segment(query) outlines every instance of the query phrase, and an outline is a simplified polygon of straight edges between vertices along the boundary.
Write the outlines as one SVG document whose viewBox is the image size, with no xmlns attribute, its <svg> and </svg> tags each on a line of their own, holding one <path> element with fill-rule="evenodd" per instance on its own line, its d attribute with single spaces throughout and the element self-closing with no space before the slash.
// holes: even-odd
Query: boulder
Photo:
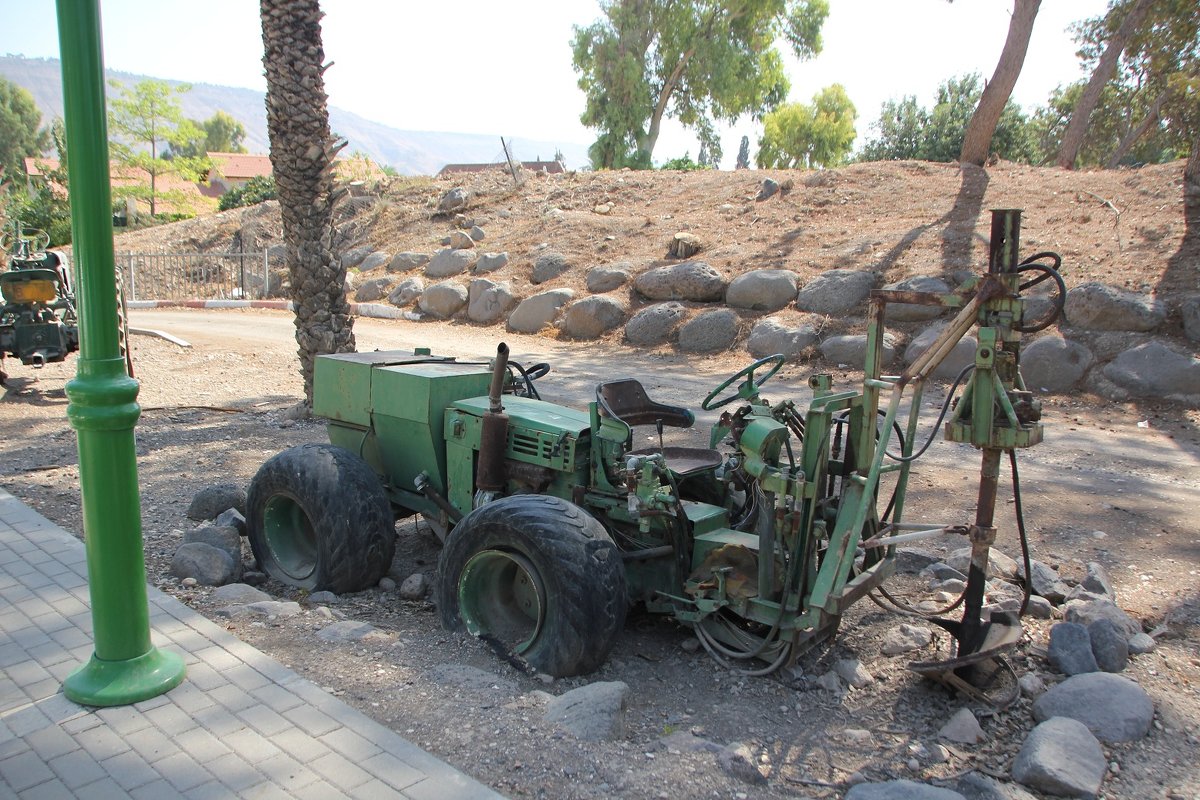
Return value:
<svg viewBox="0 0 1200 800">
<path fill-rule="evenodd" d="M 871 290 L 876 284 L 877 274 L 867 271 L 840 269 L 833 269 L 825 272 L 801 288 L 796 297 L 796 307 L 801 310 L 820 314 L 866 316 L 866 301 Z"/>
<path fill-rule="evenodd" d="M 443 248 L 435 253 L 425 267 L 425 276 L 431 278 L 443 278 L 460 274 L 471 268 L 477 262 L 478 254 L 473 250 L 457 250 L 449 248 Z"/>
<path fill-rule="evenodd" d="M 558 252 L 550 251 L 538 256 L 534 262 L 531 279 L 532 284 L 541 284 L 557 277 L 571 268 L 571 264 L 565 256 Z"/>
<path fill-rule="evenodd" d="M 1065 392 L 1075 388 L 1094 361 L 1093 355 L 1086 346 L 1057 335 L 1046 335 L 1023 347 L 1021 354 L 1021 372 L 1027 386 L 1034 391 Z"/>
<path fill-rule="evenodd" d="M 1039 724 L 1029 734 L 1012 764 L 1012 775 L 1015 780 L 1038 791 L 1066 797 L 1092 798 L 1097 795 L 1107 767 L 1107 762 L 1100 744 L 1087 727 L 1073 719 L 1054 717 Z"/>
<path fill-rule="evenodd" d="M 367 303 L 379 301 L 384 298 L 390 293 L 392 286 L 393 278 L 387 277 L 381 277 L 364 282 L 357 290 L 355 294 L 355 301 L 361 303 Z"/>
<path fill-rule="evenodd" d="M 1191 295 L 1184 298 L 1181 303 L 1180 309 L 1185 336 L 1193 342 L 1200 342 L 1200 295 Z"/>
<path fill-rule="evenodd" d="M 1104 672 L 1091 672 L 1070 677 L 1044 693 L 1033 703 L 1033 715 L 1039 722 L 1055 717 L 1068 717 L 1083 723 L 1102 742 L 1121 742 L 1139 740 L 1148 733 L 1153 719 L 1154 707 L 1149 695 L 1137 684 L 1124 677 Z"/>
<path fill-rule="evenodd" d="M 795 328 L 787 326 L 782 320 L 768 317 L 756 322 L 747 341 L 747 350 L 756 358 L 761 358 L 776 354 L 783 354 L 788 361 L 794 360 L 817 343 L 817 333 L 812 325 L 805 324 Z"/>
<path fill-rule="evenodd" d="M 1061 672 L 1069 676 L 1094 672 L 1099 669 L 1092 650 L 1088 628 L 1077 623 L 1061 622 L 1050 628 L 1050 637 L 1047 657 L 1050 663 Z"/>
<path fill-rule="evenodd" d="M 1095 594 L 1106 596 L 1115 602 L 1115 595 L 1109 575 L 1103 566 L 1097 562 L 1089 562 L 1086 567 L 1086 575 L 1079 585 L 1084 589 Z"/>
<path fill-rule="evenodd" d="M 700 302 L 715 302 L 724 299 L 726 283 L 718 271 L 705 261 L 686 261 L 678 264 L 652 269 L 638 275 L 634 280 L 634 288 L 641 295 L 650 300 L 682 300 Z"/>
<path fill-rule="evenodd" d="M 687 308 L 680 302 L 667 302 L 653 305 L 638 311 L 625 325 L 625 338 L 632 345 L 645 347 L 660 345 L 671 341 L 687 313 Z"/>
<path fill-rule="evenodd" d="M 399 307 L 410 305 L 420 297 L 424 290 L 424 281 L 419 277 L 413 276 L 404 279 L 394 287 L 387 297 L 388 302 Z"/>
<path fill-rule="evenodd" d="M 588 271 L 586 278 L 586 286 L 588 291 L 595 294 L 600 294 L 615 290 L 627 283 L 630 277 L 630 272 L 626 269 L 615 267 L 597 267 Z"/>
<path fill-rule="evenodd" d="M 408 600 L 414 601 L 423 599 L 429 591 L 429 581 L 427 577 L 424 573 L 413 573 L 406 578 L 401 584 L 399 589 L 402 598 Z"/>
<path fill-rule="evenodd" d="M 930 306 L 902 303 L 889 303 L 886 309 L 886 317 L 889 322 L 920 321 L 933 319 L 942 315 L 946 309 L 940 306 Z M 951 286 L 941 278 L 933 276 L 913 276 L 898 282 L 886 285 L 883 289 L 940 294 L 952 292 Z"/>
<path fill-rule="evenodd" d="M 1057 571 L 1044 563 L 1032 558 L 1031 566 L 1030 588 L 1033 594 L 1046 599 L 1054 603 L 1062 603 L 1070 589 L 1061 579 Z M 1018 561 L 1018 572 L 1023 575 L 1022 565 Z"/>
<path fill-rule="evenodd" d="M 831 363 L 840 364 L 861 368 L 865 364 L 868 341 L 868 337 L 864 334 L 850 334 L 828 337 L 820 346 L 820 351 L 823 358 Z M 887 364 L 893 361 L 896 353 L 894 337 L 889 332 L 883 336 L 882 353 L 883 363 Z"/>
<path fill-rule="evenodd" d="M 243 537 L 247 535 L 246 521 L 241 512 L 234 508 L 230 508 L 218 515 L 215 520 L 216 527 L 225 528 L 233 528 Z"/>
<path fill-rule="evenodd" d="M 194 495 L 186 513 L 188 518 L 197 521 L 204 521 L 213 520 L 224 511 L 230 508 L 234 508 L 244 515 L 246 510 L 246 495 L 244 489 L 234 484 L 227 483 L 210 486 L 202 489 Z"/>
<path fill-rule="evenodd" d="M 471 239 L 476 242 L 482 241 L 486 235 L 484 230 L 478 225 L 471 225 L 468 232 Z"/>
<path fill-rule="evenodd" d="M 858 659 L 838 659 L 833 666 L 833 671 L 847 684 L 855 688 L 862 688 L 874 682 L 874 677 Z"/>
<path fill-rule="evenodd" d="M 1123 671 L 1128 664 L 1130 651 L 1127 637 L 1109 619 L 1098 619 L 1087 626 L 1092 652 L 1099 669 L 1109 673 L 1118 673 Z"/>
<path fill-rule="evenodd" d="M 558 325 L 559 329 L 566 337 L 576 339 L 594 339 L 622 324 L 625 320 L 626 310 L 622 304 L 611 297 L 601 295 L 584 298 L 570 304 Z"/>
<path fill-rule="evenodd" d="M 793 271 L 778 269 L 762 269 L 745 273 L 734 279 L 726 289 L 725 302 L 728 306 L 758 311 L 775 311 L 786 307 L 796 298 L 798 277 Z"/>
<path fill-rule="evenodd" d="M 377 630 L 367 622 L 348 620 L 341 620 L 326 626 L 317 631 L 316 636 L 323 641 L 333 643 L 344 643 L 360 641 Z"/>
<path fill-rule="evenodd" d="M 988 567 L 988 577 L 1012 579 L 1016 578 L 1018 573 L 1018 566 L 1015 560 L 995 548 L 991 548 L 989 552 Z M 971 547 L 965 547 L 954 550 L 946 560 L 948 565 L 964 575 L 968 572 L 971 554 Z"/>
<path fill-rule="evenodd" d="M 524 299 L 508 317 L 507 326 L 510 331 L 521 333 L 535 333 L 552 324 L 563 307 L 572 300 L 575 294 L 573 290 L 564 288 L 546 291 Z"/>
<path fill-rule="evenodd" d="M 756 196 L 756 201 L 763 201 L 768 199 L 779 192 L 780 184 L 771 178 L 764 178 L 761 184 L 760 190 Z"/>
<path fill-rule="evenodd" d="M 1098 282 L 1089 282 L 1075 287 L 1068 291 L 1065 307 L 1066 321 L 1070 325 L 1092 330 L 1150 331 L 1161 325 L 1166 316 L 1165 306 L 1153 296 L 1131 292 Z"/>
<path fill-rule="evenodd" d="M 471 249 L 475 247 L 475 240 L 467 233 L 461 230 L 455 230 L 450 233 L 447 244 L 451 249 Z"/>
<path fill-rule="evenodd" d="M 1098 619 L 1105 618 L 1113 622 L 1126 637 L 1130 637 L 1142 631 L 1141 625 L 1109 599 L 1101 597 L 1095 597 L 1091 599 L 1068 599 L 1065 608 L 1064 617 L 1066 621 L 1079 623 L 1086 626 Z"/>
<path fill-rule="evenodd" d="M 739 319 L 737 313 L 730 309 L 717 309 L 699 314 L 680 326 L 678 333 L 678 346 L 681 351 L 693 353 L 713 353 L 728 350 L 735 343 L 739 329 Z"/>
<path fill-rule="evenodd" d="M 629 688 L 626 683 L 618 682 L 595 682 L 572 690 L 550 700 L 545 711 L 545 719 L 560 726 L 576 738 L 587 741 L 617 740 L 624 735 L 626 727 L 625 718 Z"/>
<path fill-rule="evenodd" d="M 932 373 L 933 377 L 944 378 L 955 378 L 966 366 L 974 363 L 977 344 L 975 337 L 968 335 L 959 340 L 950 352 Z M 905 351 L 904 358 L 906 364 L 911 364 L 927 350 L 944 330 L 946 324 L 938 324 L 923 331 L 912 339 Z"/>
<path fill-rule="evenodd" d="M 468 303 L 468 292 L 467 288 L 456 283 L 450 282 L 441 282 L 430 286 L 422 293 L 418 301 L 418 308 L 425 314 L 441 319 L 448 319 L 456 314 Z"/>
<path fill-rule="evenodd" d="M 227 552 L 239 567 L 242 559 L 241 535 L 235 527 L 202 526 L 193 530 L 185 532 L 183 539 L 183 544 L 202 542 Z"/>
<path fill-rule="evenodd" d="M 215 588 L 210 598 L 215 602 L 223 602 L 231 604 L 248 604 L 258 602 L 269 601 L 273 599 L 270 595 L 258 589 L 243 583 L 232 583 Z"/>
<path fill-rule="evenodd" d="M 374 251 L 365 257 L 359 265 L 360 272 L 367 272 L 373 270 L 390 263 L 392 259 L 392 255 L 385 251 Z"/>
<path fill-rule="evenodd" d="M 349 269 L 359 266 L 365 258 L 373 252 L 372 247 L 358 247 L 343 251 L 340 258 L 340 262 L 342 267 Z"/>
<path fill-rule="evenodd" d="M 437 209 L 439 214 L 448 214 L 465 209 L 470 201 L 469 193 L 461 187 L 455 187 L 444 194 L 440 200 Z"/>
<path fill-rule="evenodd" d="M 1200 361 L 1193 357 L 1175 352 L 1161 342 L 1151 341 L 1123 352 L 1103 369 L 1104 376 L 1118 386 L 1127 390 L 1134 396 L 1153 397 L 1188 395 L 1200 395 Z"/>
<path fill-rule="evenodd" d="M 959 777 L 953 788 L 961 794 L 967 800 L 1038 800 L 1033 795 L 1014 783 L 1001 782 L 991 777 L 978 772 L 969 772 Z"/>
<path fill-rule="evenodd" d="M 506 283 L 497 283 L 484 279 L 474 279 L 469 286 L 467 316 L 471 321 L 482 324 L 492 324 L 503 319 L 516 304 L 517 300 L 510 285 Z"/>
<path fill-rule="evenodd" d="M 425 266 L 430 260 L 430 255 L 425 253 L 411 252 L 401 252 L 394 255 L 389 263 L 387 268 L 389 272 L 405 272 Z"/>
<path fill-rule="evenodd" d="M 933 639 L 933 632 L 930 628 L 903 623 L 891 630 L 884 637 L 881 648 L 882 654 L 890 656 L 913 652 L 929 645 Z"/>
<path fill-rule="evenodd" d="M 171 574 L 180 578 L 193 578 L 202 585 L 218 586 L 233 581 L 238 565 L 227 551 L 201 541 L 180 545 L 173 558 L 170 569 Z"/>
<path fill-rule="evenodd" d="M 968 708 L 960 708 L 941 728 L 938 733 L 938 737 L 946 740 L 966 744 L 975 744 L 986 740 L 986 735 L 972 711 Z"/>
<path fill-rule="evenodd" d="M 481 253 L 472 270 L 475 274 L 486 274 L 500 269 L 506 266 L 509 262 L 509 257 L 507 252 L 499 253 Z"/>
</svg>

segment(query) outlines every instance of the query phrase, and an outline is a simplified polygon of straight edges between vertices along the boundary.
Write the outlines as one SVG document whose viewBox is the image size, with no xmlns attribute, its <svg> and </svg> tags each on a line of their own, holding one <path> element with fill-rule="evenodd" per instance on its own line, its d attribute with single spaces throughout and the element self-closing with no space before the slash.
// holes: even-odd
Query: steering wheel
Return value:
<svg viewBox="0 0 1200 800">
<path fill-rule="evenodd" d="M 702 409 L 709 411 L 722 407 L 740 399 L 750 400 L 757 396 L 757 390 L 782 367 L 786 357 L 780 353 L 759 359 L 726 380 L 712 391 L 704 400 L 701 405 Z M 746 381 L 741 384 L 735 392 L 717 401 L 716 399 L 723 391 L 743 377 Z M 771 365 L 770 369 L 756 380 L 754 374 L 756 370 L 767 365 Z"/>
<path fill-rule="evenodd" d="M 20 251 L 20 244 L 25 243 L 28 248 L 26 252 L 30 254 L 43 251 L 49 246 L 50 242 L 49 234 L 39 229 L 33 228 L 25 228 L 19 239 L 12 232 L 6 231 L 0 235 L 0 249 L 5 252 Z"/>
</svg>

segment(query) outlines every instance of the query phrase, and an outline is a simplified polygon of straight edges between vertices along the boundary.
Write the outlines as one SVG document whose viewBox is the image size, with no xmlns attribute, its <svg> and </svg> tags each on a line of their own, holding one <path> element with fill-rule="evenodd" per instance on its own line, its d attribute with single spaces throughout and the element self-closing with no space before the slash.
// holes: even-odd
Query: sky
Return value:
<svg viewBox="0 0 1200 800">
<path fill-rule="evenodd" d="M 596 136 L 578 121 L 585 102 L 571 63 L 570 41 L 574 25 L 587 25 L 601 16 L 597 0 L 552 0 L 546 1 L 456 0 L 448 5 L 418 0 L 324 0 L 323 39 L 327 60 L 335 62 L 325 75 L 330 104 L 399 129 L 477 133 L 588 145 Z M 787 56 L 792 101 L 807 102 L 824 86 L 842 82 L 858 111 L 858 146 L 862 144 L 885 101 L 911 94 L 928 107 L 940 81 L 969 71 L 991 76 L 1007 33 L 1013 0 L 829 0 L 830 12 L 823 30 L 824 52 L 806 63 Z M 265 90 L 258 3 L 248 0 L 207 0 L 201 4 L 171 0 L 101 0 L 105 64 L 107 68 L 161 78 Z M 1083 77 L 1068 28 L 1070 23 L 1104 13 L 1107 0 L 1043 0 L 1013 99 L 1028 110 L 1044 103 L 1052 88 Z M 55 5 L 47 0 L 0 0 L 0 53 L 58 58 Z M 675 124 L 667 124 L 653 156 L 656 162 L 698 151 L 696 138 Z M 748 119 L 722 127 L 724 166 L 732 166 L 743 133 L 756 143 L 762 126 Z"/>
</svg>

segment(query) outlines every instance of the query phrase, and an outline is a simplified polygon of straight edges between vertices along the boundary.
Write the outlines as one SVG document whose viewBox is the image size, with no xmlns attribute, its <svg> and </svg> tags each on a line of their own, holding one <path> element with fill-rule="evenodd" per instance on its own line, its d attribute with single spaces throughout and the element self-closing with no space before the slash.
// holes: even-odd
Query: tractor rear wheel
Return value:
<svg viewBox="0 0 1200 800">
<path fill-rule="evenodd" d="M 251 548 L 261 568 L 279 582 L 312 591 L 327 590 L 337 593 L 358 591 L 376 585 L 390 567 L 395 551 L 395 519 L 387 496 L 376 474 L 362 458 L 344 449 L 326 444 L 305 444 L 285 450 L 264 463 L 252 480 L 247 497 L 247 527 Z"/>
<path fill-rule="evenodd" d="M 559 678 L 592 672 L 603 663 L 624 623 L 628 602 L 621 554 L 601 524 L 573 503 L 552 496 L 516 495 L 485 504 L 460 521 L 450 534 L 439 560 L 438 606 L 444 626 L 452 630 L 465 627 L 471 634 L 496 641 L 540 671 Z"/>
</svg>

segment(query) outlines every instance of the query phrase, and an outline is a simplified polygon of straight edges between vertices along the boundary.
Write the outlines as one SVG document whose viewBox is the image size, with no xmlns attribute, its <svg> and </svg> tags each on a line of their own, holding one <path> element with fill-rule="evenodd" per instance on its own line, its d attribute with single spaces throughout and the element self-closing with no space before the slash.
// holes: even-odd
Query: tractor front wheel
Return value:
<svg viewBox="0 0 1200 800">
<path fill-rule="evenodd" d="M 325 444 L 305 444 L 285 450 L 264 463 L 251 482 L 247 497 L 247 523 L 249 543 L 259 564 L 268 575 L 282 583 L 312 591 L 354 592 L 376 585 L 390 567 L 395 551 L 395 517 L 378 477 L 362 458 L 344 449 Z"/>
<path fill-rule="evenodd" d="M 601 524 L 577 506 L 554 496 L 516 495 L 485 504 L 460 521 L 449 536 L 439 561 L 438 606 L 444 626 L 452 630 L 464 627 L 473 635 L 492 638 L 540 671 L 558 678 L 592 672 L 603 663 L 623 626 L 628 605 L 623 564 L 619 551 Z"/>
</svg>

